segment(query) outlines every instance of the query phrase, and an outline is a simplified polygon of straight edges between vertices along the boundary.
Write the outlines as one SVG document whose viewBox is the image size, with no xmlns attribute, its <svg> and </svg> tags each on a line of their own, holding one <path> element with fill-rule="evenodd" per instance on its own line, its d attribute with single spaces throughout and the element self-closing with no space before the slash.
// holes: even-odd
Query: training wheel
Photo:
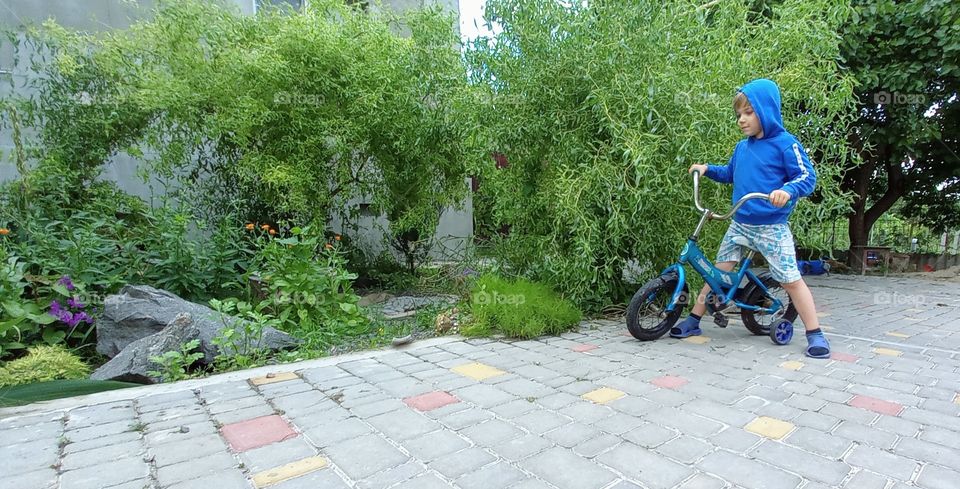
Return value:
<svg viewBox="0 0 960 489">
<path fill-rule="evenodd" d="M 782 320 L 771 328 L 770 333 L 770 337 L 773 342 L 778 345 L 786 345 L 792 340 L 794 329 L 792 323 L 786 320 Z"/>
</svg>

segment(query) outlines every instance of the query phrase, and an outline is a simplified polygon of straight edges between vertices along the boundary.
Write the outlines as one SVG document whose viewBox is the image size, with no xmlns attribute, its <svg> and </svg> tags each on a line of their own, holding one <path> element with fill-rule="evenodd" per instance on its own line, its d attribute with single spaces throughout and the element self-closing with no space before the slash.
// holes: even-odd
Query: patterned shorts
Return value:
<svg viewBox="0 0 960 489">
<path fill-rule="evenodd" d="M 717 257 L 717 262 L 728 261 L 738 261 L 742 258 L 743 246 L 759 251 L 767 262 L 772 276 L 781 283 L 789 283 L 802 279 L 798 268 L 793 237 L 788 224 L 753 225 L 740 223 L 732 221 L 721 242 Z"/>
</svg>

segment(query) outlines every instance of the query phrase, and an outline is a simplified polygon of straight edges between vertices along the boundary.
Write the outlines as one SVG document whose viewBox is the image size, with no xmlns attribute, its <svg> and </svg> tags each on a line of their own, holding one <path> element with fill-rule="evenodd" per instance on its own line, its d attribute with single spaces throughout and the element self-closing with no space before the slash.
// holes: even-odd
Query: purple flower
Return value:
<svg viewBox="0 0 960 489">
<path fill-rule="evenodd" d="M 64 285 L 68 291 L 72 291 L 75 287 L 69 276 L 65 275 L 57 282 L 61 285 Z"/>
<path fill-rule="evenodd" d="M 55 300 L 51 302 L 49 314 L 53 315 L 51 316 L 59 317 L 62 311 L 62 307 L 58 301 Z"/>
<path fill-rule="evenodd" d="M 72 315 L 68 320 L 64 321 L 70 328 L 74 328 L 81 322 L 85 322 L 90 325 L 93 321 L 85 312 L 81 312 Z"/>
<path fill-rule="evenodd" d="M 67 303 L 68 307 L 75 309 L 81 309 L 85 308 L 85 304 L 84 304 L 74 297 L 70 297 L 72 298 L 68 298 Z"/>
</svg>

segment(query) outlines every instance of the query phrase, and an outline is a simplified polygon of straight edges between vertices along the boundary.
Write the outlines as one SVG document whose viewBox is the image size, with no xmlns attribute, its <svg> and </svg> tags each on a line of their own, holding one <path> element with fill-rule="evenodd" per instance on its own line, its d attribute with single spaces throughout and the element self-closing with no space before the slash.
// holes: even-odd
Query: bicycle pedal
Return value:
<svg viewBox="0 0 960 489">
<path fill-rule="evenodd" d="M 728 318 L 721 312 L 716 312 L 713 316 L 715 324 L 721 328 L 726 328 L 729 322 Z"/>
</svg>

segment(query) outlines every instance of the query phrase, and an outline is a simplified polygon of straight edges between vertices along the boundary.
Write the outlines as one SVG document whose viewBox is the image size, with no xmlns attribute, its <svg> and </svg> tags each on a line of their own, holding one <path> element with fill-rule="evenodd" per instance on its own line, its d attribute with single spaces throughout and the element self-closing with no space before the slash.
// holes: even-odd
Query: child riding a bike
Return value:
<svg viewBox="0 0 960 489">
<path fill-rule="evenodd" d="M 787 221 L 799 198 L 809 196 L 815 188 L 817 175 L 802 146 L 795 136 L 784 129 L 781 114 L 781 101 L 779 89 L 775 82 L 767 79 L 756 79 L 741 87 L 733 101 L 739 127 L 746 137 L 737 144 L 727 165 L 692 165 L 687 173 L 697 172 L 719 183 L 733 183 L 733 200 L 735 204 L 743 197 L 756 192 L 769 194 L 769 198 L 748 200 L 739 207 L 721 243 L 715 265 L 720 270 L 731 271 L 741 259 L 742 246 L 758 251 L 769 265 L 770 274 L 783 287 L 804 324 L 808 343 L 806 355 L 815 358 L 828 358 L 831 354 L 829 344 L 820 329 L 813 296 L 798 271 L 793 238 Z M 705 285 L 689 316 L 670 330 L 670 336 L 681 338 L 701 334 L 699 323 L 707 308 L 707 297 L 711 290 L 710 285 Z"/>
</svg>

